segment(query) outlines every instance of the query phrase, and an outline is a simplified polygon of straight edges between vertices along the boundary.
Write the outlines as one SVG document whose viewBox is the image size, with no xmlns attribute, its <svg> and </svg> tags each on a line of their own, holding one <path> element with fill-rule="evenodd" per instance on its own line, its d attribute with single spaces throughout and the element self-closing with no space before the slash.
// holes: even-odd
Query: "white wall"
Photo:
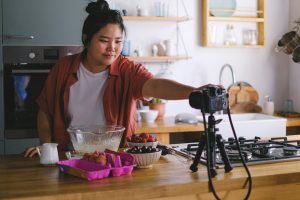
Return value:
<svg viewBox="0 0 300 200">
<path fill-rule="evenodd" d="M 237 81 L 245 81 L 251 84 L 258 92 L 260 97 L 259 104 L 262 105 L 265 95 L 270 95 L 274 100 L 276 109 L 282 109 L 283 103 L 288 96 L 288 76 L 289 58 L 281 53 L 275 53 L 274 48 L 283 33 L 287 31 L 289 27 L 289 1 L 284 0 L 266 0 L 265 31 L 266 44 L 264 48 L 256 48 L 252 49 L 240 48 L 205 48 L 200 45 L 201 35 L 201 1 L 197 0 L 184 0 L 190 17 L 194 20 L 186 22 L 180 23 L 181 30 L 189 53 L 193 59 L 177 62 L 170 67 L 175 78 L 179 82 L 195 86 L 199 86 L 203 84 L 211 83 L 218 84 L 219 71 L 223 64 L 228 63 L 233 66 Z M 128 35 L 132 42 L 133 48 L 138 44 L 142 44 L 145 54 L 150 54 L 150 49 L 151 43 L 174 36 L 176 29 L 176 24 L 167 22 L 126 22 L 128 30 Z M 187 99 L 182 101 L 168 101 L 166 115 L 174 115 L 180 112 L 187 112 L 196 111 L 189 107 Z M 146 2 L 151 6 L 149 11 L 153 12 L 152 8 L 155 0 L 130 1 L 130 4 L 123 1 L 122 7 L 129 8 L 129 14 L 135 13 L 137 3 L 147 8 Z M 147 65 L 152 73 L 156 73 L 160 70 L 160 65 Z M 225 76 L 229 77 L 228 70 L 224 75 L 224 79 L 225 86 L 229 86 L 229 81 Z M 168 2 L 177 2 L 169 0 Z"/>
<path fill-rule="evenodd" d="M 294 101 L 294 107 L 295 111 L 300 112 L 300 68 L 300 64 L 298 63 L 294 63 L 291 58 L 291 56 L 286 56 L 289 57 L 290 63 L 289 90 L 289 94 L 290 98 Z M 295 25 L 293 22 L 298 19 L 300 18 L 300 1 L 298 0 L 290 0 L 290 28 L 294 27 Z"/>
</svg>

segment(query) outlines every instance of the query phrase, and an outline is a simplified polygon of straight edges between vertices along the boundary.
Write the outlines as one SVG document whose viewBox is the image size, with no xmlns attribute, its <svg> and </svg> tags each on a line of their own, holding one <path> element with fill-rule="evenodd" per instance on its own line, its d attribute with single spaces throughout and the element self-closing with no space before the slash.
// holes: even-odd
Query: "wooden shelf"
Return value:
<svg viewBox="0 0 300 200">
<path fill-rule="evenodd" d="M 251 11 L 245 10 L 246 14 L 248 12 L 254 13 L 252 12 L 256 13 L 257 17 L 251 16 L 235 16 L 223 17 L 213 16 L 210 14 L 210 10 L 209 6 L 210 0 L 203 0 L 202 11 L 202 46 L 206 47 L 219 48 L 263 48 L 265 43 L 265 25 L 264 27 L 265 20 L 264 16 L 265 6 L 265 0 L 252 0 L 253 4 L 257 3 L 257 10 L 255 11 Z M 246 22 L 254 23 L 256 24 L 257 36 L 257 41 L 258 45 L 245 45 L 241 44 L 235 45 L 211 45 L 209 41 L 209 28 L 212 24 L 216 24 L 221 25 L 215 22 L 229 22 L 233 24 L 238 23 L 248 23 Z M 235 12 L 235 11 L 242 12 L 242 10 L 238 10 L 240 8 L 237 8 L 237 10 L 229 10 Z M 221 9 L 222 12 L 225 9 Z M 221 35 L 217 35 L 218 38 Z M 238 34 L 243 34 L 241 33 L 235 33 Z"/>
<path fill-rule="evenodd" d="M 172 21 L 181 22 L 190 20 L 192 19 L 186 16 L 179 17 L 175 16 L 162 17 L 150 16 L 124 16 L 123 19 L 127 21 Z"/>
<path fill-rule="evenodd" d="M 139 57 L 135 56 L 131 56 L 127 57 L 131 60 L 138 61 L 171 61 L 182 60 L 191 59 L 191 57 L 189 56 L 182 56 L 178 55 L 180 56 L 143 56 Z"/>
<path fill-rule="evenodd" d="M 262 48 L 265 46 L 263 45 L 213 45 L 207 44 L 206 47 L 213 48 Z"/>
<path fill-rule="evenodd" d="M 180 30 L 178 26 L 179 22 L 183 22 L 191 20 L 191 19 L 188 15 L 187 11 L 185 8 L 184 1 L 181 2 L 182 6 L 185 10 L 185 14 L 181 14 L 185 16 L 178 16 L 179 10 L 178 11 L 179 5 L 178 6 L 179 1 L 178 0 L 176 4 L 177 10 L 177 15 L 175 16 L 165 16 L 161 17 L 157 16 L 123 16 L 123 20 L 126 21 L 135 21 L 133 22 L 140 21 L 141 23 L 146 22 L 154 22 L 158 23 L 163 22 L 169 22 L 176 23 L 177 26 L 176 31 L 176 46 L 176 54 L 182 54 L 184 55 L 168 56 L 129 56 L 128 59 L 133 60 L 139 62 L 152 62 L 150 63 L 161 62 L 159 63 L 165 62 L 169 63 L 174 62 L 180 60 L 184 60 L 192 58 L 189 56 L 184 43 L 183 39 L 180 34 Z M 185 51 L 186 52 L 182 52 L 182 53 L 178 51 L 179 47 L 179 42 L 182 42 L 183 47 Z"/>
<path fill-rule="evenodd" d="M 211 21 L 224 21 L 228 22 L 226 21 L 242 22 L 255 22 L 260 23 L 264 22 L 264 18 L 252 17 L 217 17 L 212 16 L 208 17 L 208 20 Z"/>
</svg>

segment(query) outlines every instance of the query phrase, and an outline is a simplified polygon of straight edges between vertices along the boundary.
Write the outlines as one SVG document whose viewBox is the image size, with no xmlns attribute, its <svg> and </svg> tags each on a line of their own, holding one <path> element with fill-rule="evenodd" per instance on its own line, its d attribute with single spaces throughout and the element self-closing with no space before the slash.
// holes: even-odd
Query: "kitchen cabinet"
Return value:
<svg viewBox="0 0 300 200">
<path fill-rule="evenodd" d="M 19 154 L 23 152 L 26 148 L 40 145 L 39 139 L 37 138 L 30 138 L 26 139 L 6 139 L 5 142 L 5 146 L 4 150 L 5 154 Z"/>
<path fill-rule="evenodd" d="M 84 9 L 89 1 L 81 0 L 28 0 L 24 1 L 14 0 L 2 0 L 3 22 L 3 45 L 81 45 L 81 32 L 84 20 L 87 14 Z"/>
<path fill-rule="evenodd" d="M 264 27 L 265 19 L 265 0 L 253 0 L 249 1 L 254 5 L 255 11 L 252 6 L 251 9 L 243 8 L 236 7 L 236 9 L 231 10 L 227 8 L 220 8 L 213 10 L 213 9 L 210 3 L 214 0 L 202 0 L 202 44 L 204 47 L 235 48 L 260 48 L 264 47 L 265 43 L 265 25 Z M 223 38 L 226 25 L 230 25 L 232 27 L 239 27 L 239 30 L 234 30 L 238 41 L 234 44 L 223 44 L 226 43 Z M 245 29 L 249 25 L 254 32 L 255 30 L 255 34 L 256 40 L 251 44 L 245 41 L 246 33 L 244 33 Z M 227 12 L 232 12 L 233 16 L 228 16 Z M 224 29 L 224 31 L 217 31 L 218 27 L 220 29 Z M 242 0 L 235 0 L 239 3 L 242 3 Z M 220 12 L 217 14 L 211 14 L 213 13 Z M 216 0 L 213 2 L 217 2 Z"/>
</svg>

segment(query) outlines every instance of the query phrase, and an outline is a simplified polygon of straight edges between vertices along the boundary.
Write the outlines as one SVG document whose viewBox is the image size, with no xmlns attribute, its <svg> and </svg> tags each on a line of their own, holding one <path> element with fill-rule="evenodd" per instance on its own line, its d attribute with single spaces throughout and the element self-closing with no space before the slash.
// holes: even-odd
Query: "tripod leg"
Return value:
<svg viewBox="0 0 300 200">
<path fill-rule="evenodd" d="M 219 134 L 216 135 L 216 139 L 217 145 L 219 150 L 223 161 L 225 166 L 224 165 L 225 172 L 229 172 L 233 169 L 231 165 L 230 161 L 226 152 L 224 144 L 222 141 L 222 136 Z"/>
<path fill-rule="evenodd" d="M 207 161 L 210 160 L 210 162 L 208 163 L 210 171 L 212 177 L 215 177 L 217 175 L 216 164 L 216 147 L 216 141 L 215 132 L 213 131 L 211 133 L 210 131 L 208 138 L 209 136 L 209 152 L 207 149 Z M 212 129 L 209 127 L 209 131 L 210 130 L 215 130 L 215 128 L 213 125 Z M 209 159 L 208 160 L 208 155 L 211 158 Z"/>
<path fill-rule="evenodd" d="M 201 137 L 199 142 L 197 150 L 196 155 L 192 164 L 190 167 L 190 169 L 194 172 L 196 172 L 198 169 L 198 167 L 197 167 L 201 157 L 202 152 L 204 148 L 206 141 L 206 134 L 204 133 Z"/>
</svg>

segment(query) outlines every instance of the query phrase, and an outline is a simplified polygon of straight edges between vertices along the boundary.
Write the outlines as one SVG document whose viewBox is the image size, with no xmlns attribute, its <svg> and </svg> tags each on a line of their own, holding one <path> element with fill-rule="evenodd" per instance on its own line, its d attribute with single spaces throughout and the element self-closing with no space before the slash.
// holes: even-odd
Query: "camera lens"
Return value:
<svg viewBox="0 0 300 200">
<path fill-rule="evenodd" d="M 215 95 L 216 93 L 216 97 L 217 96 L 222 94 L 222 88 L 216 88 Z"/>
</svg>

